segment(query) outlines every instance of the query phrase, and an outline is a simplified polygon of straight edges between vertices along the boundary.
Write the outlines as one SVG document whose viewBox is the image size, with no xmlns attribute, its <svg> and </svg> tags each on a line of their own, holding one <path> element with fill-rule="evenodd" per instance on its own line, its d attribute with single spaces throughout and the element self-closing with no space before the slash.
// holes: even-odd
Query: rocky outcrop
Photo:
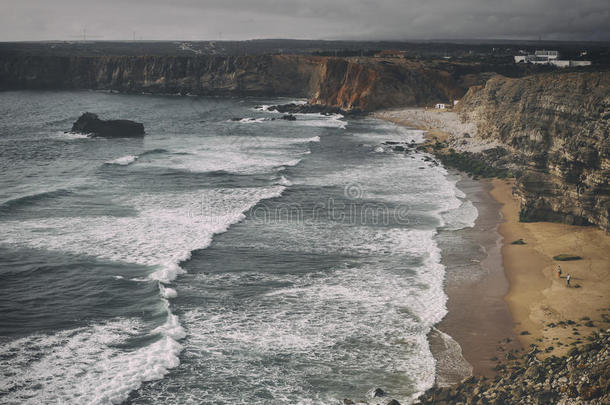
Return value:
<svg viewBox="0 0 610 405">
<path fill-rule="evenodd" d="M 87 112 L 79 117 L 72 127 L 71 132 L 86 134 L 95 137 L 120 138 L 124 138 L 143 137 L 145 133 L 143 124 L 128 120 L 102 120 L 95 114 Z"/>
<path fill-rule="evenodd" d="M 610 232 L 610 143 L 609 139 L 610 105 L 610 75 L 606 72 L 559 73 L 536 75 L 518 79 L 513 79 L 497 76 L 489 80 L 485 85 L 471 88 L 457 107 L 462 120 L 476 122 L 479 137 L 499 141 L 506 152 L 502 159 L 517 174 L 516 193 L 521 201 L 521 221 L 552 221 L 573 224 L 594 224 Z"/>
<path fill-rule="evenodd" d="M 610 400 L 610 337 L 606 331 L 590 337 L 591 343 L 571 349 L 567 356 L 559 357 L 553 356 L 540 360 L 537 356 L 538 350 L 534 347 L 531 351 L 520 358 L 509 361 L 508 365 L 503 366 L 499 375 L 494 379 L 470 377 L 455 386 L 443 388 L 437 387 L 428 390 L 419 400 L 419 404 L 447 405 L 460 403 L 465 404 L 481 404 L 506 405 L 517 404 L 536 405 L 559 404 L 607 404 Z"/>
</svg>

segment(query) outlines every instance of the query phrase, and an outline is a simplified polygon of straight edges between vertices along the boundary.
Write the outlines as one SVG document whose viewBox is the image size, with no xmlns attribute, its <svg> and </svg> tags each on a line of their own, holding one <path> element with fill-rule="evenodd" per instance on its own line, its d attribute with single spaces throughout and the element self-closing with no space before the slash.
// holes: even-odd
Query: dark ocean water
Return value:
<svg viewBox="0 0 610 405">
<path fill-rule="evenodd" d="M 477 213 L 443 168 L 423 161 L 423 155 L 393 152 L 381 142 L 420 140 L 422 133 L 367 118 L 346 119 L 340 116 L 299 115 L 296 123 L 272 119 L 280 116 L 254 107 L 291 100 L 234 99 L 128 95 L 93 92 L 0 92 L 0 366 L 0 403 L 150 404 L 253 403 L 336 403 L 346 397 L 363 398 L 368 390 L 380 386 L 405 402 L 434 382 L 434 363 L 425 334 L 445 315 L 444 272 L 435 238 L 438 228 L 455 229 L 472 225 Z M 94 139 L 64 132 L 83 111 L 143 122 L 148 135 L 143 139 Z"/>
</svg>

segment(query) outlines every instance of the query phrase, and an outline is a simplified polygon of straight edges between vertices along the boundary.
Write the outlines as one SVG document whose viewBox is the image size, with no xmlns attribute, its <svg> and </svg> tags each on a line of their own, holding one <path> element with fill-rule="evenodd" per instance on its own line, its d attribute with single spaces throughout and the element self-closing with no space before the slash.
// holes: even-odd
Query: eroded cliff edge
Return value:
<svg viewBox="0 0 610 405">
<path fill-rule="evenodd" d="M 476 123 L 479 137 L 499 141 L 508 153 L 502 160 L 514 169 L 517 177 L 516 192 L 521 201 L 520 216 L 521 221 L 549 221 L 583 225 L 594 224 L 610 232 L 610 143 L 608 137 L 610 117 L 610 74 L 606 72 L 574 72 L 543 74 L 514 79 L 498 76 L 491 79 L 483 86 L 473 86 L 461 101 L 457 109 L 462 120 Z"/>
<path fill-rule="evenodd" d="M 499 69 L 504 69 L 515 75 L 523 74 L 521 67 L 452 62 L 348 57 L 350 58 L 292 55 L 221 56 L 215 55 L 181 56 L 50 56 L 0 53 L 0 90 L 41 89 L 89 89 L 152 93 L 239 96 L 274 96 L 307 97 L 311 103 L 329 105 L 348 110 L 368 111 L 399 106 L 413 106 L 451 100 L 462 96 L 471 85 L 484 83 L 486 79 Z"/>
</svg>

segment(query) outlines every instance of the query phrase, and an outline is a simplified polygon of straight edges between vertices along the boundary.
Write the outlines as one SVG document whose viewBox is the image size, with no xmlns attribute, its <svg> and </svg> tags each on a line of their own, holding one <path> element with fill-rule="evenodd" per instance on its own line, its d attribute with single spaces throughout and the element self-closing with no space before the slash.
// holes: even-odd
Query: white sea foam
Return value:
<svg viewBox="0 0 610 405">
<path fill-rule="evenodd" d="M 54 250 L 77 254 L 87 254 L 109 260 L 155 266 L 159 269 L 150 277 L 165 282 L 173 280 L 182 271 L 177 264 L 189 257 L 191 251 L 207 247 L 214 234 L 226 231 L 230 225 L 242 219 L 245 211 L 262 199 L 279 196 L 284 189 L 281 185 L 266 188 L 208 189 L 179 194 L 165 193 L 141 194 L 117 199 L 120 203 L 133 206 L 139 213 L 134 217 L 83 217 L 38 219 L 4 222 L 2 238 L 4 243 Z"/>
<path fill-rule="evenodd" d="M 123 166 L 131 164 L 135 162 L 138 158 L 138 156 L 132 155 L 128 155 L 106 162 L 106 164 L 123 165 Z"/>
<path fill-rule="evenodd" d="M 388 261 L 341 266 L 332 270 L 306 275 L 257 272 L 239 273 L 197 274 L 191 288 L 217 288 L 221 291 L 245 283 L 254 283 L 258 285 L 291 284 L 287 287 L 272 289 L 250 306 L 237 308 L 215 307 L 188 310 L 183 316 L 191 334 L 185 351 L 195 364 L 214 364 L 213 371 L 217 379 L 227 379 L 239 374 L 236 390 L 264 386 L 278 402 L 283 397 L 289 402 L 304 403 L 336 403 L 340 398 L 326 397 L 312 398 L 310 392 L 297 393 L 302 387 L 302 377 L 309 375 L 333 375 L 333 364 L 356 365 L 364 374 L 369 370 L 390 370 L 402 379 L 416 382 L 416 391 L 423 391 L 435 381 L 434 360 L 429 350 L 425 334 L 444 316 L 443 267 L 440 263 L 440 252 L 434 241 L 435 230 L 421 231 L 398 228 L 391 229 L 391 236 L 382 236 L 388 230 L 354 226 L 359 233 L 344 240 L 350 233 L 331 236 L 325 234 L 301 235 L 301 228 L 294 228 L 286 232 L 295 235 L 292 246 L 282 244 L 273 247 L 277 253 L 291 254 L 297 241 L 300 252 L 318 244 L 319 252 L 324 254 L 343 253 L 382 258 Z M 288 356 L 295 365 L 295 370 L 283 372 L 281 363 L 266 363 L 260 366 L 251 359 Z M 408 273 L 404 267 L 392 267 L 390 263 L 400 263 L 406 251 L 409 257 L 421 258 L 420 265 Z M 213 389 L 214 401 L 230 403 L 234 401 L 234 392 Z M 190 378 L 198 378 L 197 370 L 190 370 Z M 351 246 L 354 241 L 360 241 L 358 246 Z M 167 403 L 181 403 L 176 399 Z M 353 344 L 361 340 L 366 344 Z"/>
<path fill-rule="evenodd" d="M 12 373 L 11 378 L 0 379 L 0 392 L 6 393 L 2 400 L 8 403 L 37 404 L 44 403 L 85 403 L 98 405 L 117 404 L 125 400 L 130 391 L 138 388 L 143 381 L 150 381 L 162 378 L 170 368 L 176 367 L 179 363 L 178 356 L 182 347 L 172 335 L 179 339 L 180 333 L 173 331 L 169 333 L 157 332 L 160 338 L 150 345 L 133 351 L 120 350 L 117 346 L 124 343 L 129 339 L 145 332 L 142 323 L 134 319 L 117 319 L 105 323 L 62 331 L 47 335 L 39 334 L 17 339 L 0 346 L 0 364 L 3 371 Z"/>
<path fill-rule="evenodd" d="M 436 377 L 436 385 L 443 387 L 447 387 L 460 381 L 468 376 L 472 375 L 473 369 L 472 365 L 462 356 L 462 349 L 458 343 L 449 335 L 433 327 L 431 334 L 436 344 L 435 356 L 437 360 L 436 365 L 436 369 L 438 373 Z"/>
<path fill-rule="evenodd" d="M 204 190 L 178 195 L 169 193 L 147 194 L 125 197 L 121 203 L 131 205 L 140 212 L 137 217 L 89 217 L 53 218 L 3 222 L 2 243 L 88 255 L 115 261 L 142 264 L 158 268 L 149 277 L 167 284 L 185 271 L 178 264 L 189 257 L 191 251 L 208 246 L 214 234 L 226 231 L 230 225 L 243 219 L 243 213 L 262 199 L 279 196 L 285 187 L 275 186 L 266 188 Z M 114 346 L 125 339 L 145 332 L 135 320 L 124 320 L 43 336 L 32 336 L 0 346 L 0 354 L 10 352 L 12 347 L 26 347 L 38 339 L 46 343 L 34 357 L 42 360 L 32 362 L 26 352 L 19 353 L 24 356 L 23 365 L 8 363 L 2 368 L 15 374 L 5 388 L 11 390 L 10 397 L 23 403 L 75 402 L 97 404 L 119 403 L 143 382 L 161 378 L 172 368 L 179 364 L 178 356 L 183 346 L 178 341 L 186 336 L 178 318 L 171 311 L 167 300 L 178 295 L 174 289 L 160 283 L 160 290 L 166 322 L 149 333 L 161 336 L 153 343 L 132 352 L 122 351 Z M 34 388 L 38 381 L 43 385 L 41 389 Z"/>
<path fill-rule="evenodd" d="M 69 132 L 59 131 L 55 133 L 55 137 L 65 139 L 70 139 L 74 140 L 81 139 L 93 139 L 87 134 L 78 133 L 74 132 Z"/>
<path fill-rule="evenodd" d="M 204 144 L 181 149 L 175 149 L 172 154 L 158 154 L 154 160 L 139 159 L 137 166 L 142 169 L 149 167 L 163 167 L 194 172 L 211 172 L 222 171 L 238 174 L 252 174 L 269 172 L 280 166 L 295 166 L 309 150 L 309 143 L 321 141 L 318 136 L 308 137 L 230 136 L 209 137 Z"/>
<path fill-rule="evenodd" d="M 285 186 L 291 186 L 292 184 L 292 182 L 286 178 L 286 177 L 282 175 L 278 181 L 277 184 Z"/>
<path fill-rule="evenodd" d="M 229 120 L 228 122 L 248 123 L 262 123 L 266 121 L 266 119 L 264 118 L 258 118 L 246 117 L 236 121 Z"/>
<path fill-rule="evenodd" d="M 444 229 L 451 230 L 456 230 L 469 227 L 474 227 L 476 219 L 478 218 L 478 210 L 472 203 L 470 200 L 463 200 L 459 206 L 457 207 L 442 213 L 442 216 L 444 224 Z"/>
<path fill-rule="evenodd" d="M 275 110 L 269 110 L 270 107 L 275 106 L 271 104 L 264 104 L 254 109 L 256 110 L 273 114 L 280 114 L 280 112 L 274 109 Z"/>
<path fill-rule="evenodd" d="M 341 119 L 344 117 L 340 114 L 336 114 L 328 116 L 317 114 L 294 114 L 300 116 L 294 123 L 301 126 L 318 127 L 323 127 L 344 129 L 348 126 L 348 122 Z"/>
</svg>

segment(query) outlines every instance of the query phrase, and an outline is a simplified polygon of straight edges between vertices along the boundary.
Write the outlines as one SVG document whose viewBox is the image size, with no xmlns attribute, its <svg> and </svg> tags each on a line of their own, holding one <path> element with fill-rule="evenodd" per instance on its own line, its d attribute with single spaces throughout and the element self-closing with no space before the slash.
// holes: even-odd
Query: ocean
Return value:
<svg viewBox="0 0 610 405">
<path fill-rule="evenodd" d="M 286 121 L 265 106 L 293 102 L 289 99 L 227 98 L 131 95 L 89 91 L 59 92 L 24 92 L 0 92 L 0 370 L 0 402 L 8 404 L 205 404 L 337 404 L 345 398 L 363 398 L 377 386 L 406 404 L 435 382 L 435 362 L 426 336 L 446 313 L 445 274 L 436 234 L 473 226 L 478 211 L 456 186 L 457 179 L 422 153 L 395 151 L 388 142 L 422 142 L 423 133 L 371 118 L 297 114 L 297 121 Z M 142 139 L 101 139 L 65 132 L 85 110 L 104 117 L 130 119 L 144 123 L 147 135 Z"/>
</svg>

